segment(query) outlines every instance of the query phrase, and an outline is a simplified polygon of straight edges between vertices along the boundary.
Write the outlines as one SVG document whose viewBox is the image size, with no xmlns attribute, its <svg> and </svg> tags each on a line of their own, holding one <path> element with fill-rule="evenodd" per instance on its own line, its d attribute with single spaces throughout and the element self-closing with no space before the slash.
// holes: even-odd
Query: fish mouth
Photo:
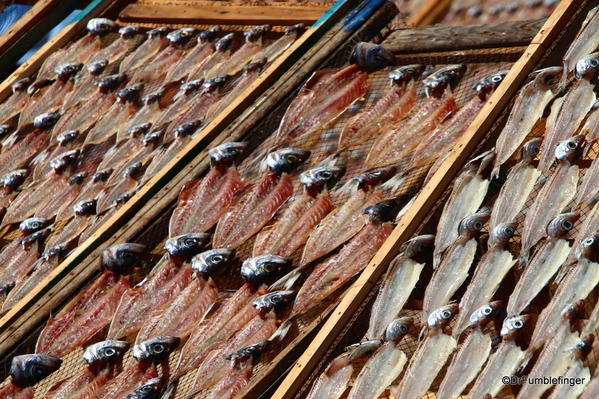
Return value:
<svg viewBox="0 0 599 399">
<path fill-rule="evenodd" d="M 115 30 L 119 26 L 115 22 L 109 19 L 105 18 L 94 18 L 89 21 L 87 25 L 87 29 L 90 34 L 96 35 L 102 37 Z"/>
<path fill-rule="evenodd" d="M 197 40 L 202 43 L 206 43 L 211 42 L 215 39 L 217 34 L 223 30 L 220 26 L 217 26 L 201 32 L 197 35 Z"/>
<path fill-rule="evenodd" d="M 0 179 L 0 183 L 5 190 L 14 190 L 20 186 L 25 180 L 29 174 L 29 169 L 19 169 L 14 171 L 13 171 L 8 174 Z"/>
<path fill-rule="evenodd" d="M 15 356 L 12 360 L 10 371 L 13 384 L 19 387 L 29 387 L 34 385 L 48 376 L 55 371 L 59 369 L 62 363 L 62 360 L 56 357 L 43 354 L 29 354 L 27 355 Z"/>
<path fill-rule="evenodd" d="M 272 27 L 271 25 L 266 24 L 264 25 L 258 26 L 249 30 L 249 31 L 244 32 L 244 36 L 245 36 L 247 41 L 251 42 L 255 42 L 259 40 L 261 38 L 267 33 L 271 31 Z"/>
<path fill-rule="evenodd" d="M 248 145 L 248 142 L 228 142 L 230 143 L 225 143 L 214 148 L 209 151 L 209 155 L 210 159 L 211 167 L 213 167 L 219 164 L 227 164 L 233 161 L 244 152 Z"/>
<path fill-rule="evenodd" d="M 45 218 L 35 217 L 26 219 L 20 223 L 19 228 L 23 233 L 28 235 L 36 232 L 41 230 L 41 229 L 45 228 L 50 224 L 50 220 Z"/>
<path fill-rule="evenodd" d="M 410 329 L 414 323 L 414 317 L 403 317 L 395 320 L 390 323 L 385 330 L 384 335 L 384 341 L 393 341 L 397 343 L 406 335 L 408 334 Z"/>
<path fill-rule="evenodd" d="M 586 143 L 586 139 L 584 135 L 580 134 L 578 135 L 563 141 L 558 144 L 555 151 L 555 156 L 558 161 L 568 160 L 569 162 L 573 162 L 574 160 L 579 158 L 582 154 L 583 149 Z"/>
<path fill-rule="evenodd" d="M 306 25 L 304 23 L 301 23 L 287 27 L 284 31 L 286 35 L 287 34 L 290 35 L 290 34 L 294 34 L 304 29 L 305 29 Z"/>
<path fill-rule="evenodd" d="M 355 47 L 350 57 L 350 63 L 356 64 L 359 69 L 367 73 L 375 72 L 395 63 L 395 56 L 390 51 L 379 45 L 366 42 L 360 42 Z"/>
<path fill-rule="evenodd" d="M 259 297 L 254 300 L 253 305 L 254 308 L 261 311 L 265 310 L 274 309 L 278 312 L 285 306 L 293 302 L 297 295 L 297 291 L 274 291 L 276 292 L 269 293 Z"/>
<path fill-rule="evenodd" d="M 421 76 L 424 71 L 426 67 L 421 64 L 413 64 L 415 65 L 410 65 L 398 68 L 390 73 L 388 75 L 391 80 L 397 83 L 410 81 L 408 80 L 412 79 L 416 79 Z"/>
<path fill-rule="evenodd" d="M 473 86 L 473 90 L 477 92 L 486 94 L 496 89 L 501 83 L 505 78 L 505 77 L 509 72 L 509 70 L 504 70 L 502 71 L 496 72 L 490 75 L 485 77 L 480 81 Z"/>
<path fill-rule="evenodd" d="M 132 137 L 134 138 L 138 138 L 148 133 L 152 127 L 152 123 L 148 122 L 147 123 L 143 123 L 135 126 L 129 129 L 127 133 Z"/>
<path fill-rule="evenodd" d="M 31 78 L 25 78 L 18 81 L 11 86 L 13 93 L 16 92 L 22 92 L 20 93 L 27 91 L 28 87 L 30 86 L 32 82 Z"/>
<path fill-rule="evenodd" d="M 252 345 L 243 348 L 239 350 L 234 353 L 230 354 L 225 357 L 228 360 L 234 360 L 239 363 L 243 362 L 253 357 L 257 357 L 264 352 L 270 343 L 268 340 L 264 340 Z"/>
<path fill-rule="evenodd" d="M 115 74 L 104 77 L 100 81 L 95 83 L 98 87 L 102 93 L 107 93 L 117 88 L 121 83 L 125 81 L 127 75 L 121 74 Z"/>
<path fill-rule="evenodd" d="M 243 262 L 241 268 L 241 276 L 247 283 L 255 286 L 259 286 L 263 283 L 268 283 L 278 276 L 279 276 L 282 270 L 289 268 L 292 263 L 292 259 L 286 257 L 275 255 L 266 255 L 248 259 Z"/>
<path fill-rule="evenodd" d="M 63 153 L 51 160 L 49 164 L 56 174 L 61 174 L 78 159 L 81 150 L 72 150 Z"/>
<path fill-rule="evenodd" d="M 180 46 L 187 44 L 191 39 L 193 37 L 197 34 L 197 29 L 187 27 L 189 28 L 182 28 L 171 32 L 167 34 L 167 38 L 170 42 Z"/>
<path fill-rule="evenodd" d="M 118 30 L 119 35 L 124 39 L 129 39 L 140 33 L 140 27 L 138 26 L 133 25 L 129 26 L 123 27 Z"/>
<path fill-rule="evenodd" d="M 394 220 L 403 206 L 404 200 L 404 196 L 398 196 L 394 197 L 388 198 L 377 203 L 362 210 L 363 214 L 368 216 L 370 220 L 375 221 L 386 222 L 390 222 Z"/>
<path fill-rule="evenodd" d="M 57 136 L 57 141 L 61 147 L 65 147 L 68 144 L 72 143 L 78 138 L 80 134 L 79 130 L 69 130 L 69 131 L 62 133 Z"/>
<path fill-rule="evenodd" d="M 220 88 L 222 88 L 226 83 L 229 79 L 229 75 L 221 75 L 223 76 L 218 76 L 209 80 L 209 81 L 203 83 L 202 86 L 204 92 L 209 93 L 213 93 Z"/>
<path fill-rule="evenodd" d="M 345 167 L 331 167 L 327 168 L 323 167 L 312 169 L 302 173 L 300 176 L 300 182 L 307 188 L 305 189 L 327 187 L 328 189 L 332 189 L 345 173 Z"/>
<path fill-rule="evenodd" d="M 79 202 L 72 207 L 76 215 L 80 216 L 84 216 L 95 215 L 97 212 L 97 199 L 90 200 L 84 200 Z"/>
<path fill-rule="evenodd" d="M 136 99 L 138 95 L 142 92 L 144 86 L 142 83 L 138 83 L 130 86 L 128 86 L 118 91 L 115 95 L 124 101 L 130 102 Z"/>
<path fill-rule="evenodd" d="M 83 355 L 83 359 L 87 364 L 100 363 L 108 361 L 113 361 L 123 356 L 130 347 L 130 343 L 126 341 L 110 340 L 102 341 L 89 346 L 85 351 Z"/>
<path fill-rule="evenodd" d="M 58 76 L 58 77 L 63 79 L 72 76 L 76 74 L 83 68 L 83 64 L 81 63 L 68 63 L 59 66 L 55 68 L 55 72 Z"/>
<path fill-rule="evenodd" d="M 210 235 L 205 233 L 196 234 L 192 233 L 168 239 L 165 243 L 164 248 L 171 256 L 186 258 L 196 255 L 210 241 Z"/>
<path fill-rule="evenodd" d="M 98 76 L 103 73 L 105 69 L 108 64 L 108 60 L 101 60 L 99 61 L 93 62 L 92 64 L 87 67 L 88 72 L 94 76 Z"/>
<path fill-rule="evenodd" d="M 224 52 L 228 50 L 231 46 L 233 42 L 234 38 L 233 32 L 224 36 L 215 43 L 214 47 L 215 51 L 220 52 Z"/>
<path fill-rule="evenodd" d="M 176 137 L 180 138 L 185 137 L 191 136 L 196 130 L 200 128 L 202 124 L 202 120 L 195 120 L 197 121 L 187 122 L 175 128 L 174 130 Z"/>
<path fill-rule="evenodd" d="M 425 92 L 428 98 L 432 95 L 440 95 L 448 86 L 453 89 L 454 89 L 457 84 L 466 72 L 467 68 L 465 64 L 457 64 L 448 66 L 437 71 L 423 80 L 423 84 L 425 85 Z"/>
<path fill-rule="evenodd" d="M 206 277 L 214 277 L 224 270 L 225 267 L 232 262 L 235 257 L 235 250 L 226 248 L 220 249 L 213 249 L 197 255 L 192 258 L 192 268 L 200 275 Z"/>
<path fill-rule="evenodd" d="M 169 31 L 171 29 L 167 26 L 163 27 L 161 27 L 150 30 L 146 32 L 146 34 L 148 38 L 161 37 L 165 36 Z"/>
</svg>

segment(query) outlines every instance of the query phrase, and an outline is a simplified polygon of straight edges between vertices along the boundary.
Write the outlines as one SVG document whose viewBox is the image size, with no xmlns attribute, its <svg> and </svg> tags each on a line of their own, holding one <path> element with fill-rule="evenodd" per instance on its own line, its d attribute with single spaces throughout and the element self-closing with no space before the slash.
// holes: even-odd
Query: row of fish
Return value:
<svg viewBox="0 0 599 399">
<path fill-rule="evenodd" d="M 457 0 L 452 3 L 448 12 L 440 23 L 441 26 L 460 26 L 482 24 L 497 23 L 513 21 L 526 21 L 544 18 L 548 18 L 560 2 L 557 0 L 530 0 L 526 1 L 518 0 L 504 0 L 493 2 L 484 2 L 468 0 Z"/>
<path fill-rule="evenodd" d="M 304 26 L 292 26 L 277 40 L 266 46 L 262 39 L 271 26 L 260 26 L 245 32 L 243 43 L 238 43 L 234 33 L 218 38 L 221 28 L 217 27 L 198 33 L 194 28 L 184 28 L 170 32 L 168 28 L 149 30 L 140 46 L 141 30 L 134 25 L 119 29 L 119 37 L 106 47 L 101 48 L 101 38 L 116 30 L 117 24 L 102 17 L 89 21 L 87 35 L 49 57 L 41 68 L 34 83 L 26 78 L 13 86 L 13 94 L 0 107 L 2 140 L 0 173 L 3 177 L 0 206 L 4 231 L 22 223 L 23 235 L 2 249 L 0 257 L 17 266 L 14 271 L 7 267 L 2 270 L 1 293 L 2 311 L 8 310 L 44 279 L 69 251 L 89 237 L 139 189 L 191 141 L 193 135 L 213 119 L 257 78 L 265 64 L 274 60 L 295 41 Z M 151 85 L 162 88 L 141 98 L 144 88 Z M 231 88 L 224 96 L 218 93 L 226 83 Z M 178 91 L 169 99 L 164 96 L 177 87 Z M 121 73 L 107 75 L 110 70 Z"/>
</svg>

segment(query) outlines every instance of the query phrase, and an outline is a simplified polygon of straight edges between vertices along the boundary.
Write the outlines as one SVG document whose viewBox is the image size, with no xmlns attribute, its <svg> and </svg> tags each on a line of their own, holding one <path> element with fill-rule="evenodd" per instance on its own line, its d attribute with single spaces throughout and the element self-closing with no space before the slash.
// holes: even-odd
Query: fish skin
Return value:
<svg viewBox="0 0 599 399">
<path fill-rule="evenodd" d="M 577 65 L 584 65 L 586 61 L 594 63 L 585 67 L 581 76 L 577 76 L 577 80 L 575 84 L 565 96 L 556 118 L 555 123 L 546 128 L 539 161 L 538 169 L 544 172 L 548 171 L 553 163 L 554 159 L 554 152 L 559 143 L 572 137 L 594 103 L 596 99 L 595 93 L 593 91 L 594 85 L 590 81 L 599 67 L 599 53 L 594 53 L 580 60 Z"/>
<path fill-rule="evenodd" d="M 496 376 L 511 376 L 515 374 L 524 360 L 524 352 L 516 344 L 516 340 L 526 325 L 530 323 L 531 319 L 531 315 L 525 315 L 521 316 L 510 316 L 504 320 L 501 332 L 502 341 L 499 345 L 498 349 L 491 356 L 470 390 L 466 399 L 479 399 L 488 395 L 495 397 L 501 390 L 505 384 Z"/>
<path fill-rule="evenodd" d="M 99 88 L 95 84 L 103 73 L 108 63 L 106 60 L 102 60 L 89 64 L 83 72 L 77 76 L 73 90 L 66 95 L 61 105 L 60 111 L 63 115 L 69 110 L 77 106 L 91 97 Z"/>
<path fill-rule="evenodd" d="M 200 33 L 196 36 L 197 43 L 193 48 L 186 52 L 184 56 L 170 69 L 165 79 L 165 83 L 173 82 L 183 80 L 187 78 L 194 66 L 200 64 L 213 53 L 214 49 L 213 44 L 216 38 L 216 35 L 222 31 L 222 27 L 216 26 Z"/>
<path fill-rule="evenodd" d="M 563 75 L 560 83 L 560 87 L 565 87 L 568 74 L 574 70 L 578 61 L 595 50 L 599 47 L 599 36 L 597 33 L 599 25 L 599 20 L 598 7 L 595 7 L 589 11 L 581 27 L 573 41 L 571 43 L 563 58 Z"/>
<path fill-rule="evenodd" d="M 523 87 L 518 94 L 505 126 L 496 142 L 496 157 L 493 168 L 492 177 L 498 177 L 500 166 L 507 161 L 518 148 L 532 129 L 537 120 L 540 119 L 547 105 L 556 95 L 551 91 L 553 80 L 562 73 L 562 67 L 550 67 L 535 72 L 535 76 L 533 80 Z"/>
<path fill-rule="evenodd" d="M 444 207 L 442 215 L 438 224 L 435 242 L 435 248 L 433 257 L 434 267 L 437 268 L 440 263 L 442 254 L 458 237 L 458 227 L 460 222 L 467 216 L 475 212 L 480 206 L 487 192 L 490 181 L 481 174 L 488 164 L 492 161 L 494 154 L 491 152 L 486 152 L 475 158 L 465 165 L 455 182 L 451 195 Z"/>
<path fill-rule="evenodd" d="M 566 260 L 571 249 L 568 242 L 564 237 L 573 227 L 575 222 L 580 218 L 580 214 L 576 212 L 558 215 L 548 226 L 548 238 L 536 252 L 524 271 L 520 277 L 516 286 L 510 297 L 507 308 L 508 314 L 518 314 L 522 312 L 548 282 Z"/>
<path fill-rule="evenodd" d="M 119 73 L 125 73 L 134 70 L 142 65 L 157 54 L 160 49 L 169 42 L 166 36 L 170 28 L 168 27 L 160 27 L 146 32 L 147 39 L 134 51 L 123 59 L 119 65 Z"/>
<path fill-rule="evenodd" d="M 207 281 L 200 277 L 197 277 L 190 282 L 170 303 L 166 303 L 160 308 L 153 312 L 151 316 L 142 325 L 136 338 L 136 342 L 145 341 L 151 337 L 160 336 L 174 336 L 185 338 L 190 334 L 194 327 L 202 322 L 205 316 L 212 305 L 218 298 L 218 288 L 210 277 Z"/>
<path fill-rule="evenodd" d="M 434 241 L 434 236 L 430 235 L 421 235 L 404 243 L 404 250 L 390 263 L 389 268 L 371 311 L 369 326 L 366 335 L 367 339 L 374 339 L 380 337 L 384 334 L 386 328 L 397 316 L 403 307 L 413 289 L 420 278 L 420 274 L 424 266 L 424 262 L 420 262 L 414 259 L 420 259 L 426 252 L 430 251 L 432 245 Z"/>
<path fill-rule="evenodd" d="M 190 267 L 182 265 L 181 261 L 174 257 L 164 256 L 143 281 L 137 285 L 126 290 L 121 297 L 113 316 L 107 336 L 110 340 L 122 338 L 139 330 L 146 319 L 163 304 L 169 302 L 191 282 L 193 271 Z"/>
<path fill-rule="evenodd" d="M 11 86 L 12 90 L 12 94 L 0 105 L 0 123 L 4 124 L 14 116 L 21 112 L 31 97 L 27 92 L 27 88 L 31 82 L 30 78 L 25 78 L 18 81 Z"/>
<path fill-rule="evenodd" d="M 10 373 L 11 379 L 11 383 L 16 386 L 24 388 L 29 387 L 34 385 L 59 369 L 62 363 L 62 360 L 56 357 L 44 354 L 26 354 L 13 357 L 11 361 Z"/>
<path fill-rule="evenodd" d="M 303 285 L 298 294 L 291 312 L 291 317 L 305 312 L 319 303 L 365 267 L 394 229 L 392 225 L 380 222 L 374 221 L 366 224 L 341 250 L 337 255 L 326 262 L 320 263 L 314 270 Z"/>
<path fill-rule="evenodd" d="M 72 300 L 54 317 L 50 319 L 38 339 L 36 346 L 37 352 L 63 356 L 80 346 L 111 321 L 110 320 L 116 309 L 118 299 L 129 286 L 129 279 L 106 271 L 90 285 L 83 290 Z"/>
<path fill-rule="evenodd" d="M 417 103 L 417 98 L 416 81 L 425 69 L 423 65 L 418 64 L 399 68 L 389 74 L 391 81 L 391 87 L 389 91 L 368 109 L 350 118 L 344 127 L 339 139 L 338 150 L 339 151 L 358 145 L 366 141 L 375 134 L 382 131 L 387 127 L 398 122 L 408 115 Z"/>
<path fill-rule="evenodd" d="M 596 248 L 599 241 L 599 233 L 595 232 L 583 241 L 579 247 L 582 253 L 569 273 L 560 283 L 551 301 L 540 314 L 530 341 L 528 351 L 532 352 L 541 347 L 556 331 L 560 324 L 560 316 L 563 310 L 573 302 L 585 299 L 588 295 L 599 282 L 599 269 L 597 261 Z"/>
<path fill-rule="evenodd" d="M 398 386 L 391 390 L 393 397 L 399 399 L 411 399 L 424 396 L 439 372 L 446 362 L 448 357 L 454 350 L 457 344 L 456 340 L 450 336 L 443 333 L 444 328 L 455 314 L 457 311 L 457 305 L 453 304 L 436 310 L 431 316 L 428 323 L 429 331 L 424 341 L 420 343 L 416 352 L 411 359 L 403 379 Z M 432 363 L 430 359 L 436 359 Z"/>
<path fill-rule="evenodd" d="M 491 234 L 494 244 L 484 256 L 478 264 L 474 273 L 472 280 L 460 301 L 460 312 L 452 331 L 455 338 L 459 336 L 469 324 L 469 315 L 490 301 L 501 282 L 509 270 L 516 262 L 509 251 L 504 249 L 510 238 L 513 237 L 517 224 L 516 220 L 499 224 Z"/>
<path fill-rule="evenodd" d="M 137 388 L 131 393 L 124 398 L 126 399 L 158 399 L 160 396 L 162 384 L 162 378 L 159 377 L 148 381 L 141 385 Z"/>
<path fill-rule="evenodd" d="M 287 110 L 275 135 L 275 144 L 280 144 L 287 141 L 301 137 L 321 127 L 335 119 L 353 103 L 366 93 L 368 76 L 367 74 L 359 70 L 357 66 L 353 64 L 343 69 L 318 71 L 306 82 Z"/>
<path fill-rule="evenodd" d="M 427 135 L 426 139 L 419 144 L 414 151 L 407 169 L 422 167 L 432 163 L 436 161 L 440 154 L 447 150 L 452 148 L 459 139 L 468 128 L 484 106 L 490 96 L 503 80 L 509 71 L 499 71 L 485 77 L 472 88 L 478 93 L 475 97 L 457 111 L 454 116 L 444 122 Z"/>
<path fill-rule="evenodd" d="M 527 262 L 530 249 L 546 234 L 546 227 L 550 221 L 559 215 L 563 209 L 574 197 L 576 193 L 579 176 L 579 167 L 572 164 L 579 155 L 584 144 L 584 135 L 579 135 L 560 143 L 556 151 L 556 156 L 562 148 L 567 148 L 568 153 L 567 158 L 562 159 L 548 181 L 544 184 L 534 202 L 528 211 L 523 224 L 523 228 L 521 236 L 521 249 L 520 256 L 521 264 Z"/>
</svg>

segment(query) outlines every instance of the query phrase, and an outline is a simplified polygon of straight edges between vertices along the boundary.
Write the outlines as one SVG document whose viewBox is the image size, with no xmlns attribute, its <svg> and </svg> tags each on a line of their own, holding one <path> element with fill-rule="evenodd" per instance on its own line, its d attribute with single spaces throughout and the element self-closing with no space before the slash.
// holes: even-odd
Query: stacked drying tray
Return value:
<svg viewBox="0 0 599 399">
<path fill-rule="evenodd" d="M 338 319 L 325 325 L 307 353 L 312 356 L 330 331 L 343 331 L 331 346 L 323 348 L 324 358 L 310 376 L 309 388 L 294 396 L 292 381 L 284 381 L 275 397 L 325 397 L 445 397 L 554 398 L 596 397 L 597 353 L 593 345 L 597 313 L 595 287 L 597 281 L 596 177 L 595 91 L 597 58 L 596 40 L 584 35 L 594 31 L 595 4 L 588 2 L 581 9 L 545 58 L 534 66 L 541 71 L 531 76 L 513 101 L 513 106 L 485 136 L 477 151 L 442 198 L 414 231 L 413 240 L 402 239 L 401 253 L 356 312 L 348 311 L 351 321 L 344 329 Z M 394 299 L 401 303 L 392 312 L 388 296 L 398 286 Z M 374 277 L 366 271 L 353 288 Z M 347 311 L 348 305 L 342 302 L 335 314 Z M 580 60 L 573 77 L 574 60 Z M 302 368 L 308 359 L 299 359 Z"/>
</svg>

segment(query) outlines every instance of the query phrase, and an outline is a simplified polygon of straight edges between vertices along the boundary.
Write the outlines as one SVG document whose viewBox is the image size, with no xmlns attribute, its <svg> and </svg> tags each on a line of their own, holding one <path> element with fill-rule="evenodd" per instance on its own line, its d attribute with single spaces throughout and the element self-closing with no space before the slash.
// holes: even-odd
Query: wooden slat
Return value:
<svg viewBox="0 0 599 399">
<path fill-rule="evenodd" d="M 60 305 L 94 275 L 98 267 L 99 245 L 104 247 L 129 240 L 137 234 L 167 206 L 175 200 L 183 184 L 208 168 L 206 145 L 217 145 L 225 141 L 237 140 L 246 132 L 247 128 L 260 120 L 251 112 L 258 108 L 272 106 L 305 78 L 328 53 L 308 51 L 353 5 L 352 0 L 341 0 L 330 9 L 325 16 L 309 29 L 282 55 L 233 103 L 203 129 L 201 133 L 166 166 L 151 179 L 114 215 L 100 229 L 81 245 L 31 293 L 0 319 L 0 355 L 5 354 L 37 325 L 45 320 L 50 312 Z M 223 131 L 242 111 L 249 107 L 240 122 Z M 273 86 L 262 99 L 251 107 L 252 102 L 270 86 Z M 322 43 L 330 44 L 334 35 L 330 31 Z M 345 24 L 341 23 L 333 32 L 344 32 Z M 285 75 L 275 87 L 274 82 L 286 71 Z M 292 68 L 294 62 L 301 58 L 298 66 Z"/>
<path fill-rule="evenodd" d="M 546 21 L 546 19 L 534 20 L 477 25 L 448 27 L 428 27 L 395 31 L 384 42 L 385 48 L 395 54 L 406 54 L 453 51 L 489 48 L 524 46 L 530 44 Z M 416 51 L 414 43 L 418 43 Z"/>
<path fill-rule="evenodd" d="M 259 6 L 235 3 L 224 3 L 218 4 L 203 2 L 196 2 L 184 4 L 171 3 L 165 4 L 158 2 L 154 3 L 134 3 L 127 6 L 119 15 L 119 20 L 132 22 L 173 23 L 178 24 L 187 23 L 202 24 L 229 25 L 243 24 L 256 25 L 260 24 L 289 25 L 303 23 L 310 25 L 317 21 L 330 7 L 326 5 L 305 6 L 293 5 L 285 7 L 279 4 L 275 7 L 268 5 Z"/>
</svg>

